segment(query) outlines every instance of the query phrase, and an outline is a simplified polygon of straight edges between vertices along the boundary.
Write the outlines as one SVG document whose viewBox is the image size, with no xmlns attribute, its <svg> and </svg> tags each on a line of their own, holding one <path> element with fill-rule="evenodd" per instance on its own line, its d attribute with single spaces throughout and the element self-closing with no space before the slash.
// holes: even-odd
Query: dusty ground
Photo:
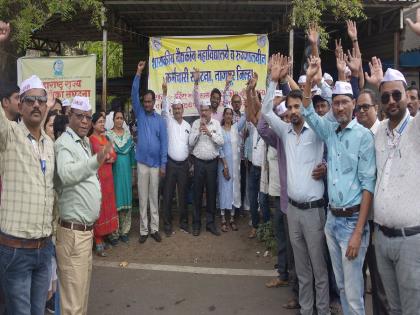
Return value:
<svg viewBox="0 0 420 315">
<path fill-rule="evenodd" d="M 138 242 L 139 234 L 139 218 L 137 213 L 133 213 L 133 218 L 129 244 L 119 243 L 117 247 L 107 250 L 108 257 L 104 258 L 95 257 L 95 259 L 110 261 L 124 261 L 142 263 L 199 266 L 204 267 L 242 268 L 255 269 L 273 269 L 276 259 L 269 254 L 267 257 L 263 257 L 265 249 L 262 243 L 255 239 L 251 240 L 247 238 L 250 228 L 248 225 L 249 218 L 241 218 L 237 220 L 239 231 L 230 231 L 217 237 L 205 231 L 203 226 L 200 236 L 196 237 L 181 231 L 177 228 L 177 224 L 173 224 L 175 233 L 169 238 L 161 231 L 162 242 L 158 243 L 150 237 L 143 245 Z M 178 218 L 174 217 L 174 222 L 178 222 Z M 220 222 L 219 217 L 216 222 Z"/>
</svg>

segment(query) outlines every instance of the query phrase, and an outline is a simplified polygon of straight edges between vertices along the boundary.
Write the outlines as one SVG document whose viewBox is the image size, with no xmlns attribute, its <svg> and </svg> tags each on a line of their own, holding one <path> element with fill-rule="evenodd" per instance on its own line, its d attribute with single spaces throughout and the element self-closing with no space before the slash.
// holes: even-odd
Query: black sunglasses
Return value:
<svg viewBox="0 0 420 315">
<path fill-rule="evenodd" d="M 368 111 L 370 107 L 376 106 L 373 104 L 359 104 L 361 105 L 356 105 L 355 110 L 357 112 L 363 111 L 364 112 Z"/>
<path fill-rule="evenodd" d="M 21 100 L 21 101 L 26 103 L 30 106 L 32 106 L 34 105 L 37 100 L 39 104 L 39 105 L 44 106 L 42 105 L 46 105 L 47 101 L 47 96 L 24 96 Z"/>
<path fill-rule="evenodd" d="M 402 98 L 402 92 L 398 90 L 394 90 L 391 92 L 385 92 L 381 94 L 381 103 L 385 105 L 386 104 L 388 104 L 390 100 L 390 96 L 392 95 L 392 98 L 397 102 L 399 102 Z"/>
</svg>

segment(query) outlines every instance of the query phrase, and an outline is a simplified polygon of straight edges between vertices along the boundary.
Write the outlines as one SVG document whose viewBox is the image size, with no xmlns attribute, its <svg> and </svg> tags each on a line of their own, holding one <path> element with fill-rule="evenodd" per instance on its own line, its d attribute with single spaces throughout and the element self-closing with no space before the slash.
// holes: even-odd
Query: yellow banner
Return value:
<svg viewBox="0 0 420 315">
<path fill-rule="evenodd" d="M 42 81 L 47 90 L 53 92 L 54 97 L 61 100 L 66 99 L 72 100 L 75 96 L 84 96 L 89 97 L 92 109 L 95 110 L 96 96 L 96 55 L 91 55 L 87 56 L 70 56 L 48 57 L 23 57 L 18 59 L 18 84 L 33 75 L 37 75 Z"/>
<path fill-rule="evenodd" d="M 247 82 L 252 76 L 255 71 L 259 78 L 257 88 L 264 97 L 265 93 L 269 45 L 267 35 L 249 34 L 251 35 L 195 37 L 154 37 L 149 40 L 149 88 L 155 91 L 157 100 L 156 109 L 160 111 L 163 78 L 167 80 L 168 90 L 168 101 L 172 101 L 176 98 L 180 98 L 184 105 L 184 116 L 198 115 L 193 102 L 192 92 L 194 87 L 193 68 L 200 69 L 200 100 L 209 99 L 211 89 L 218 88 L 222 93 L 226 84 L 226 78 L 230 72 L 233 76 L 233 82 L 230 88 L 231 97 L 234 93 L 244 96 Z"/>
</svg>

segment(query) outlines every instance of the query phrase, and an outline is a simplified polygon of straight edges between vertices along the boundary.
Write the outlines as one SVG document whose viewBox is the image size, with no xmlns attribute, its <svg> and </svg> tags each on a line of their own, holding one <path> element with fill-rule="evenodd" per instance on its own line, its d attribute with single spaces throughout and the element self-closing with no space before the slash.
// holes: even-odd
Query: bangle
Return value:
<svg viewBox="0 0 420 315">
<path fill-rule="evenodd" d="M 303 95 L 304 99 L 306 99 L 310 100 L 311 98 L 311 96 L 307 96 Z"/>
</svg>

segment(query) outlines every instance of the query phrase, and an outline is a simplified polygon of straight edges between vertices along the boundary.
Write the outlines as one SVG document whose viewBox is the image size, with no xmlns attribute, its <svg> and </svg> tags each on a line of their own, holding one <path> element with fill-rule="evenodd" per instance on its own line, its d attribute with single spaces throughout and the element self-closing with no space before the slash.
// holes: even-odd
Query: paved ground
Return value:
<svg viewBox="0 0 420 315">
<path fill-rule="evenodd" d="M 135 216 L 129 245 L 122 244 L 109 250 L 107 258 L 94 257 L 94 267 L 90 294 L 89 315 L 157 314 L 162 315 L 193 314 L 241 314 L 288 315 L 297 313 L 281 308 L 290 295 L 290 288 L 267 289 L 264 285 L 275 273 L 273 267 L 276 259 L 270 256 L 264 257 L 264 246 L 256 240 L 250 240 L 246 237 L 249 230 L 247 218 L 240 219 L 238 232 L 230 231 L 217 238 L 204 231 L 198 238 L 178 231 L 170 238 L 163 237 L 162 243 L 157 243 L 150 237 L 146 243 L 141 245 L 137 242 L 138 234 L 138 220 Z M 368 309 L 366 314 L 370 315 L 370 296 L 368 296 Z M 121 262 L 128 262 L 127 268 L 119 266 Z"/>
</svg>

